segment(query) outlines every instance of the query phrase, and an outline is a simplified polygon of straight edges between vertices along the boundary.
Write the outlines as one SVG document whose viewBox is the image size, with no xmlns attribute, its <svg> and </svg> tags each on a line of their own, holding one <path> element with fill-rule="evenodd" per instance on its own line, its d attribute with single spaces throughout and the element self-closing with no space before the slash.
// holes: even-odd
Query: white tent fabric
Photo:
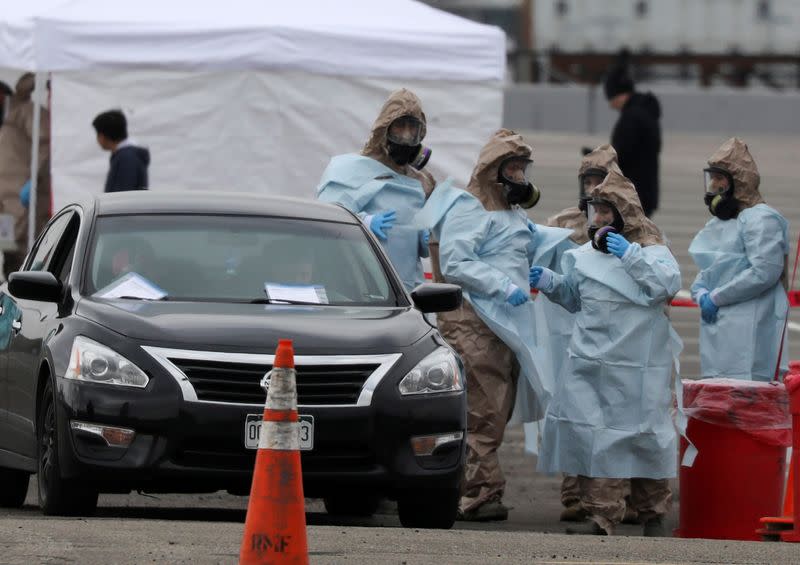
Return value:
<svg viewBox="0 0 800 565">
<path fill-rule="evenodd" d="M 407 87 L 419 94 L 429 121 L 427 144 L 434 150 L 429 168 L 440 179 L 450 175 L 465 184 L 482 144 L 501 123 L 505 41 L 503 31 L 444 13 L 412 0 L 298 0 L 282 4 L 252 0 L 201 2 L 194 0 L 138 0 L 134 4 L 100 0 L 30 0 L 10 16 L 0 12 L 0 66 L 52 73 L 51 156 L 55 210 L 85 194 L 102 192 L 109 156 L 98 148 L 90 121 L 101 111 L 119 107 L 128 115 L 130 135 L 151 150 L 150 186 L 152 190 L 177 189 L 237 190 L 310 196 L 331 155 L 360 150 L 383 101 L 394 88 Z"/>
<path fill-rule="evenodd" d="M 17 2 L 4 2 L 0 12 L 0 69 L 28 70 L 32 71 L 37 69 L 34 33 L 35 24 L 34 18 L 54 9 L 60 4 L 64 4 L 68 0 L 26 0 Z"/>
<path fill-rule="evenodd" d="M 198 2 L 194 0 L 138 0 L 134 2 L 110 2 L 106 0 L 77 0 L 61 3 L 38 18 L 37 42 L 42 46 L 36 51 L 39 68 L 50 71 L 134 68 L 167 68 L 175 70 L 288 69 L 336 75 L 449 80 L 502 80 L 505 57 L 504 33 L 498 28 L 472 22 L 411 0 L 298 0 L 282 3 L 253 0 L 226 0 L 222 2 Z"/>
<path fill-rule="evenodd" d="M 425 144 L 434 149 L 429 168 L 439 180 L 452 175 L 465 185 L 482 144 L 499 125 L 503 91 L 493 84 L 408 81 L 318 75 L 297 71 L 274 71 L 211 73 L 132 71 L 123 73 L 103 72 L 54 74 L 52 81 L 52 163 L 55 210 L 88 192 L 101 193 L 109 155 L 98 149 L 90 123 L 96 113 L 109 108 L 122 108 L 129 120 L 129 132 L 137 142 L 151 149 L 150 188 L 156 190 L 212 190 L 245 191 L 311 197 L 331 155 L 359 151 L 368 138 L 370 128 L 389 92 L 402 86 L 411 89 L 421 98 L 429 123 Z"/>
</svg>

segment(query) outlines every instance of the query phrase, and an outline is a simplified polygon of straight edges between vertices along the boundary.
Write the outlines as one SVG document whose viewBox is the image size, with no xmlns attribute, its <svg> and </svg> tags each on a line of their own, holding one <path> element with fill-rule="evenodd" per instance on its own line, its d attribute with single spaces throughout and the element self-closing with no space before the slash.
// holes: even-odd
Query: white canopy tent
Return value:
<svg viewBox="0 0 800 565">
<path fill-rule="evenodd" d="M 244 190 L 311 197 L 330 156 L 360 149 L 383 102 L 390 91 L 405 86 L 419 94 L 429 121 L 427 143 L 434 151 L 430 167 L 438 179 L 449 175 L 465 183 L 482 144 L 501 123 L 505 46 L 503 31 L 453 16 L 412 0 L 302 0 L 281 4 L 250 0 L 205 3 L 192 0 L 140 0 L 134 3 L 110 3 L 105 0 L 31 0 L 11 13 L 0 13 L 0 66 L 52 74 L 51 164 L 55 210 L 88 192 L 102 192 L 108 156 L 98 149 L 90 123 L 98 112 L 117 107 L 127 113 L 131 137 L 151 149 L 150 189 Z"/>
</svg>

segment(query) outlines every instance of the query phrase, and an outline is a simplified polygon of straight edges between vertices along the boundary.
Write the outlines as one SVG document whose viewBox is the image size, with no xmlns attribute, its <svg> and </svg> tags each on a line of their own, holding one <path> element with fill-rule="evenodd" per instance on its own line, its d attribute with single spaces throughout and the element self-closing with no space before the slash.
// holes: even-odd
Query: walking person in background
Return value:
<svg viewBox="0 0 800 565">
<path fill-rule="evenodd" d="M 150 161 L 150 154 L 148 149 L 139 146 L 128 137 L 127 121 L 123 113 L 118 110 L 110 110 L 97 115 L 92 123 L 96 133 L 98 143 L 102 149 L 111 152 L 110 165 L 105 184 L 104 192 L 113 192 L 135 190 L 143 190 L 148 188 L 148 169 Z"/>
<path fill-rule="evenodd" d="M 650 218 L 659 206 L 659 154 L 662 146 L 660 121 L 661 109 L 658 99 L 651 93 L 641 93 L 636 91 L 628 67 L 627 55 L 623 54 L 617 64 L 610 71 L 606 77 L 604 85 L 605 95 L 611 108 L 621 112 L 611 134 L 611 143 L 618 155 L 618 163 L 623 173 L 635 186 L 645 215 Z"/>
</svg>

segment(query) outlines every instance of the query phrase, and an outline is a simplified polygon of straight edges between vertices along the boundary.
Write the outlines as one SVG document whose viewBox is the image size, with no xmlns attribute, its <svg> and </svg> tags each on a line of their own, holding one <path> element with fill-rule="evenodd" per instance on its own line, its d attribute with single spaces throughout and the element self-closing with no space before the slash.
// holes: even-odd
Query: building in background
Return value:
<svg viewBox="0 0 800 565">
<path fill-rule="evenodd" d="M 640 81 L 664 81 L 685 84 L 747 86 L 765 86 L 773 88 L 797 88 L 800 84 L 800 2 L 795 0 L 438 0 L 425 0 L 428 4 L 471 19 L 500 26 L 507 33 L 510 77 L 519 82 L 596 83 L 621 50 L 628 49 L 632 55 L 635 77 Z"/>
</svg>

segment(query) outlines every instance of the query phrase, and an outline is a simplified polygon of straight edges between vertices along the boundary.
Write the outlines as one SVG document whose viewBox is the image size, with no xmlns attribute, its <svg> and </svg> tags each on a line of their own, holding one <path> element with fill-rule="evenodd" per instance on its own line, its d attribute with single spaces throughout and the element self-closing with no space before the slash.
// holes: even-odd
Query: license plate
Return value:
<svg viewBox="0 0 800 565">
<path fill-rule="evenodd" d="M 263 414 L 248 414 L 246 418 L 244 433 L 244 440 L 245 448 L 250 449 L 257 449 L 261 430 Z M 310 415 L 299 415 L 299 445 L 301 451 L 313 450 L 314 440 L 314 417 Z"/>
</svg>

